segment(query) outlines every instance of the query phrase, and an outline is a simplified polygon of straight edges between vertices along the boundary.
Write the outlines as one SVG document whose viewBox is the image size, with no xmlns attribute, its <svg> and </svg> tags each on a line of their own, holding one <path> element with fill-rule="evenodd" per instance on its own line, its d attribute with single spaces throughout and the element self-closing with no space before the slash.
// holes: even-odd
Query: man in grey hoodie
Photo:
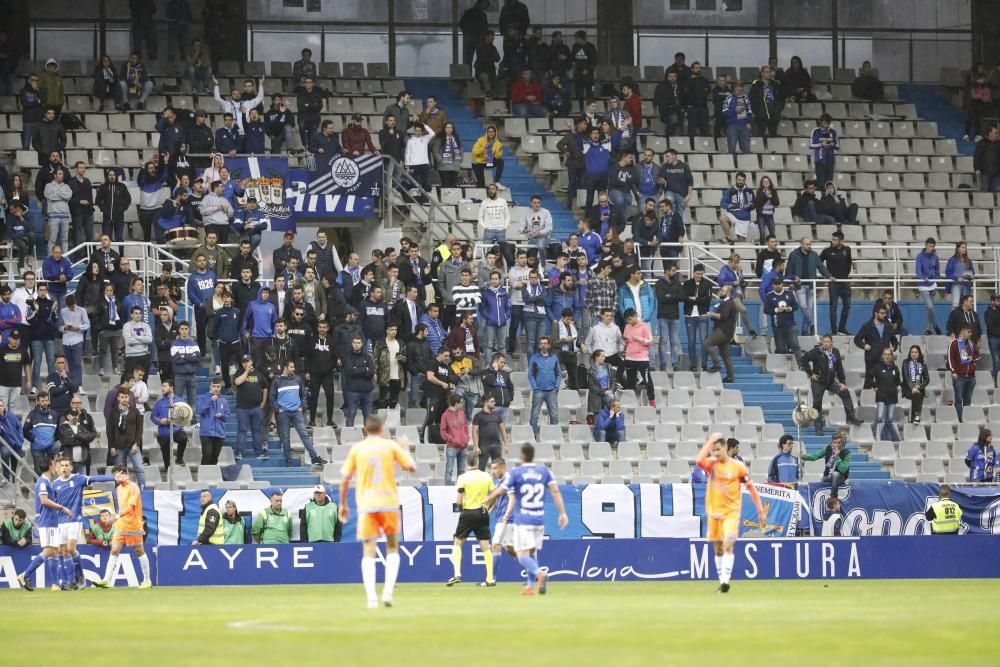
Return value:
<svg viewBox="0 0 1000 667">
<path fill-rule="evenodd" d="M 73 196 L 71 187 L 65 182 L 65 170 L 57 170 L 54 174 L 54 179 L 45 186 L 44 193 L 46 204 L 48 231 L 48 254 L 52 254 L 53 245 L 58 244 L 64 248 L 68 248 L 68 237 L 71 217 L 69 203 Z"/>
</svg>

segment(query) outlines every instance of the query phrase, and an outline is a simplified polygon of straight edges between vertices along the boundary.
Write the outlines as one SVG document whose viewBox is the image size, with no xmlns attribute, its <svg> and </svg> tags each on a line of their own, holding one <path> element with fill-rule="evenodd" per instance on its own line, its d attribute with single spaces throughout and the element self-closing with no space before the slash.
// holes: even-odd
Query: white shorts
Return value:
<svg viewBox="0 0 1000 667">
<path fill-rule="evenodd" d="M 721 217 L 727 218 L 733 227 L 735 234 L 739 236 L 746 238 L 748 235 L 750 220 L 741 220 L 736 217 L 730 211 L 722 210 L 720 212 Z"/>
<path fill-rule="evenodd" d="M 41 548 L 57 548 L 61 546 L 61 528 L 57 526 L 55 527 L 38 527 L 39 541 Z"/>
<path fill-rule="evenodd" d="M 500 522 L 496 524 L 491 543 L 494 545 L 499 545 L 503 547 L 513 547 L 513 541 L 514 525 L 506 522 Z"/>
<path fill-rule="evenodd" d="M 541 549 L 544 538 L 544 526 L 540 525 L 516 525 L 513 526 L 513 544 L 515 551 L 528 551 Z"/>
<path fill-rule="evenodd" d="M 82 522 L 68 522 L 60 525 L 60 544 L 65 545 L 72 541 L 77 542 L 81 542 Z"/>
</svg>

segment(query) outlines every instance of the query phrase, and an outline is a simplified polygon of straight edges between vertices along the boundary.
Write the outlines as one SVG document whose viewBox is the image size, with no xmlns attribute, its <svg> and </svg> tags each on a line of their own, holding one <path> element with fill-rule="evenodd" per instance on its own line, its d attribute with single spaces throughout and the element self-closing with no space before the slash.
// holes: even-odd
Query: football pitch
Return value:
<svg viewBox="0 0 1000 667">
<path fill-rule="evenodd" d="M 367 610 L 361 585 L 121 589 L 57 593 L 8 591 L 0 595 L 0 614 L 8 641 L 4 665 L 39 665 L 39 650 L 73 652 L 67 664 L 221 665 L 226 664 L 302 665 L 320 658 L 338 665 L 472 665 L 477 664 L 647 666 L 651 664 L 775 664 L 775 660 L 792 659 L 843 664 L 998 664 L 994 634 L 970 632 L 978 620 L 991 624 L 1000 592 L 1000 580 L 735 582 L 729 595 L 716 595 L 714 582 L 572 583 L 555 580 L 546 596 L 520 597 L 518 584 L 501 584 L 489 590 L 468 582 L 450 589 L 441 584 L 403 584 L 398 587 L 394 609 Z"/>
</svg>

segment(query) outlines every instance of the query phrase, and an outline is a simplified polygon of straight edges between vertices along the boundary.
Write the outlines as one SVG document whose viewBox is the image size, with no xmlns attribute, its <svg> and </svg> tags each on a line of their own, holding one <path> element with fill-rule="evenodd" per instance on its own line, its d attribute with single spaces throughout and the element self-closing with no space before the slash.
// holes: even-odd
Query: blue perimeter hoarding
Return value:
<svg viewBox="0 0 1000 667">
<path fill-rule="evenodd" d="M 737 541 L 734 580 L 823 580 L 957 578 L 1000 578 L 1000 536 L 967 535 L 963 536 L 862 537 L 858 538 L 787 538 Z M 318 544 L 201 546 L 158 546 L 152 564 L 158 586 L 265 585 L 360 583 L 359 544 Z M 554 581 L 676 581 L 709 580 L 717 578 L 711 544 L 699 539 L 586 540 L 548 540 L 540 553 L 540 561 Z M 443 582 L 452 574 L 451 543 L 402 543 L 400 582 Z M 0 588 L 17 587 L 16 572 L 24 569 L 36 549 L 20 550 L 1 548 L 0 553 Z M 95 580 L 105 565 L 107 551 L 84 546 L 84 566 L 88 579 Z M 497 564 L 497 580 L 507 582 L 521 580 L 522 570 L 512 557 L 502 555 Z M 116 585 L 138 585 L 136 562 L 123 554 Z M 477 546 L 466 543 L 465 569 L 469 580 L 480 574 L 482 559 Z M 384 545 L 380 545 L 379 561 L 384 553 Z"/>
</svg>

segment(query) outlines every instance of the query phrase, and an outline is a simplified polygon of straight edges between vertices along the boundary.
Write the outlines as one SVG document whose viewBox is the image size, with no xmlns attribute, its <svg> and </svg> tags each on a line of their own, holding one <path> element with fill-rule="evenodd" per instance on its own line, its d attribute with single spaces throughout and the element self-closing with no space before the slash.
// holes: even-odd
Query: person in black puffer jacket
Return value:
<svg viewBox="0 0 1000 667">
<path fill-rule="evenodd" d="M 345 423 L 347 427 L 353 427 L 357 409 L 361 409 L 363 421 L 372 411 L 372 393 L 374 389 L 375 366 L 372 357 L 365 351 L 363 339 L 360 335 L 354 335 L 351 340 L 351 350 L 343 361 L 345 412 L 346 419 Z"/>
<path fill-rule="evenodd" d="M 118 174 L 114 168 L 106 170 L 106 181 L 96 188 L 95 204 L 103 212 L 102 233 L 114 238 L 123 238 L 124 230 L 124 215 L 132 204 L 131 196 L 126 185 L 118 180 Z"/>
</svg>

